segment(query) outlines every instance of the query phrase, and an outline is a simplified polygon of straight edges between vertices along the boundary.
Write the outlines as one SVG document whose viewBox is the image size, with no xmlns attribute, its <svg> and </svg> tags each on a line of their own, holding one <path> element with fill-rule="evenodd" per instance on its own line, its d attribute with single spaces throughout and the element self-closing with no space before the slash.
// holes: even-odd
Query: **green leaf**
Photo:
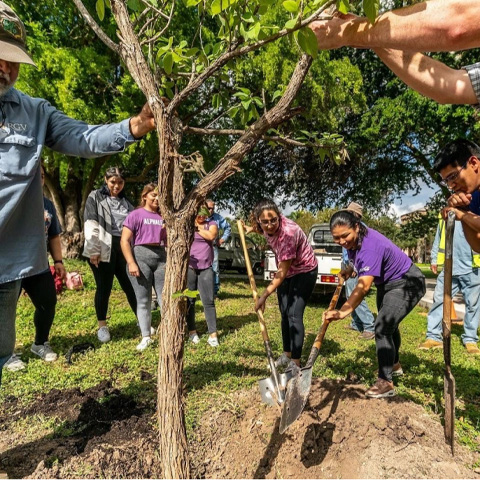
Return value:
<svg viewBox="0 0 480 480">
<path fill-rule="evenodd" d="M 185 289 L 183 292 L 184 296 L 191 298 L 195 298 L 199 295 L 199 291 L 197 290 L 193 290 Z"/>
<path fill-rule="evenodd" d="M 316 58 L 318 54 L 318 45 L 317 40 L 315 35 L 311 29 L 307 27 L 305 27 L 298 32 L 298 41 L 300 46 L 304 52 L 310 55 L 314 58 Z"/>
<path fill-rule="evenodd" d="M 338 0 L 337 3 L 337 9 L 340 13 L 345 14 L 347 14 L 351 9 L 350 5 L 348 1 L 349 0 Z"/>
<path fill-rule="evenodd" d="M 128 0 L 127 4 L 130 9 L 136 12 L 138 12 L 140 9 L 141 8 L 139 0 Z"/>
<path fill-rule="evenodd" d="M 236 1 L 238 0 L 214 0 L 211 6 L 210 10 L 212 15 L 217 15 L 232 5 L 233 5 L 238 2 Z"/>
<path fill-rule="evenodd" d="M 187 0 L 186 5 L 188 7 L 193 7 L 198 5 L 202 0 Z"/>
<path fill-rule="evenodd" d="M 369 20 L 372 24 L 374 23 L 379 11 L 379 0 L 363 0 L 363 8 L 366 15 Z"/>
<path fill-rule="evenodd" d="M 169 75 L 172 73 L 173 65 L 174 62 L 173 57 L 171 52 L 167 52 L 164 57 L 163 62 L 163 67 L 166 73 Z"/>
<path fill-rule="evenodd" d="M 296 1 L 292 0 L 285 0 L 282 4 L 284 8 L 288 11 L 292 13 L 297 13 L 299 9 L 299 5 Z"/>
<path fill-rule="evenodd" d="M 103 21 L 104 20 L 105 12 L 105 5 L 104 0 L 97 0 L 96 5 L 96 11 L 100 21 Z"/>
<path fill-rule="evenodd" d="M 297 18 L 289 20 L 285 24 L 285 28 L 288 30 L 294 29 L 297 24 L 298 19 Z"/>
<path fill-rule="evenodd" d="M 247 33 L 245 37 L 246 39 L 257 40 L 259 35 L 261 26 L 260 22 L 257 22 Z"/>
<path fill-rule="evenodd" d="M 183 297 L 195 298 L 199 295 L 199 291 L 197 290 L 189 290 L 188 288 L 183 291 L 174 292 L 171 296 L 173 298 L 185 298 Z"/>
</svg>

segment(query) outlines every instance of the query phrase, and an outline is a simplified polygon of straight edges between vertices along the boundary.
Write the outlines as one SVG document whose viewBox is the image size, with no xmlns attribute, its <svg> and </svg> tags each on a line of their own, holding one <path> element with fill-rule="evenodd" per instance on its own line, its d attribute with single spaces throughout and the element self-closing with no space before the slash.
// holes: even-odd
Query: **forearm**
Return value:
<svg viewBox="0 0 480 480">
<path fill-rule="evenodd" d="M 468 49 L 480 46 L 480 3 L 476 0 L 430 0 L 397 10 L 386 12 L 378 17 L 373 25 L 363 18 L 359 17 L 350 19 L 342 28 L 343 45 L 350 46 L 374 48 L 379 47 L 415 51 L 447 51 Z"/>
<path fill-rule="evenodd" d="M 420 53 L 380 48 L 374 48 L 375 52 L 384 63 L 403 81 L 409 86 L 423 95 L 443 104 L 477 104 L 478 100 L 473 89 L 467 70 L 455 70 L 438 61 Z"/>
<path fill-rule="evenodd" d="M 339 310 L 342 314 L 343 319 L 344 318 L 352 313 L 360 304 L 364 299 L 368 291 L 363 291 L 365 290 L 358 283 L 357 285 L 349 297 Z"/>
<path fill-rule="evenodd" d="M 130 241 L 122 238 L 120 243 L 121 249 L 127 264 L 129 264 L 136 263 L 133 254 L 131 246 Z"/>
<path fill-rule="evenodd" d="M 62 261 L 63 258 L 62 253 L 61 243 L 60 236 L 58 235 L 53 237 L 49 238 L 49 245 L 50 253 L 54 261 Z"/>
<path fill-rule="evenodd" d="M 476 215 L 471 212 L 466 212 L 463 216 L 461 220 L 465 236 L 471 248 L 476 252 L 480 252 L 480 216 Z"/>
</svg>

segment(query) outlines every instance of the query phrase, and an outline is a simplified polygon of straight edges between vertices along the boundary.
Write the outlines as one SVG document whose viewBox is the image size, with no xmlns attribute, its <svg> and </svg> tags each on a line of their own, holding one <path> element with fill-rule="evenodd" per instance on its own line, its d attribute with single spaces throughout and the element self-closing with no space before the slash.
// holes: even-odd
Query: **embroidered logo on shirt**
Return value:
<svg viewBox="0 0 480 480">
<path fill-rule="evenodd" d="M 367 266 L 362 268 L 359 270 L 359 273 L 367 272 L 371 269 L 369 268 L 371 267 Z"/>
</svg>

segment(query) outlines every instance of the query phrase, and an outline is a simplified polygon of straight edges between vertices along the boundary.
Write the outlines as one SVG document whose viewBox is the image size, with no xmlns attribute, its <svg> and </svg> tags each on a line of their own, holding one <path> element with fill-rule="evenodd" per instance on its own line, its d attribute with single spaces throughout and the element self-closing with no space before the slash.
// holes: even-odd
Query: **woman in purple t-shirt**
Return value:
<svg viewBox="0 0 480 480">
<path fill-rule="evenodd" d="M 209 334 L 208 343 L 210 346 L 215 347 L 219 345 L 217 337 L 217 326 L 216 311 L 214 301 L 214 273 L 212 267 L 214 254 L 213 247 L 213 243 L 217 236 L 218 232 L 218 227 L 215 221 L 208 221 L 210 214 L 206 205 L 201 207 L 195 220 L 195 230 L 193 242 L 191 246 L 187 282 L 187 286 L 189 290 L 199 290 L 200 296 L 204 309 Z M 197 333 L 195 319 L 195 304 L 196 298 L 187 298 L 187 322 L 189 333 L 189 338 L 192 343 L 198 344 L 200 339 Z"/>
<path fill-rule="evenodd" d="M 137 350 L 142 351 L 152 342 L 151 335 L 155 332 L 151 325 L 152 286 L 154 288 L 160 305 L 165 276 L 166 256 L 166 231 L 163 220 L 158 211 L 158 189 L 156 184 L 150 183 L 143 188 L 140 206 L 129 214 L 124 221 L 121 240 L 121 248 L 127 263 L 127 271 L 137 299 L 137 316 L 143 340 L 136 346 Z"/>
<path fill-rule="evenodd" d="M 409 257 L 387 238 L 375 230 L 366 227 L 361 221 L 358 215 L 348 210 L 340 210 L 331 217 L 330 228 L 335 242 L 348 250 L 350 265 L 339 274 L 347 280 L 354 270 L 358 273 L 358 284 L 340 310 L 325 311 L 322 319 L 331 321 L 342 319 L 350 315 L 362 301 L 374 282 L 377 288 L 377 303 L 378 313 L 375 323 L 375 335 L 377 356 L 379 366 L 377 382 L 366 393 L 367 397 L 377 398 L 394 396 L 395 392 L 392 377 L 402 375 L 403 371 L 399 361 L 399 350 L 401 343 L 399 324 L 413 309 L 425 293 L 425 277 Z"/>
<path fill-rule="evenodd" d="M 253 231 L 263 234 L 275 254 L 278 269 L 273 279 L 261 296 L 257 299 L 256 310 L 260 309 L 264 311 L 267 298 L 276 290 L 281 316 L 281 324 L 283 344 L 283 353 L 276 361 L 276 366 L 286 366 L 292 361 L 299 367 L 304 339 L 304 330 L 303 317 L 307 302 L 312 293 L 316 283 L 317 273 L 317 262 L 313 249 L 309 243 L 305 234 L 295 222 L 281 215 L 277 205 L 270 199 L 263 199 L 255 207 L 250 218 L 253 227 L 246 227 L 247 234 Z"/>
</svg>

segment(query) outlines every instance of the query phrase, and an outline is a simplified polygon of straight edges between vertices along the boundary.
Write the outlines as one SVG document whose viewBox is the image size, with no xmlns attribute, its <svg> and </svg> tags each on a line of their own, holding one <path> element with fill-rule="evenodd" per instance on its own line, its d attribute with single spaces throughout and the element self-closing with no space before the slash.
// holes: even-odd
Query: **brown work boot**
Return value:
<svg viewBox="0 0 480 480">
<path fill-rule="evenodd" d="M 395 391 L 393 383 L 392 383 L 380 378 L 378 378 L 375 384 L 371 387 L 365 392 L 366 397 L 373 398 L 379 398 L 390 397 L 395 396 Z"/>
<path fill-rule="evenodd" d="M 439 349 L 443 348 L 443 342 L 439 342 L 432 339 L 427 339 L 426 341 L 419 345 L 418 349 L 422 350 Z"/>
<path fill-rule="evenodd" d="M 402 376 L 404 373 L 402 367 L 400 363 L 397 363 L 393 365 L 392 372 L 392 376 L 395 377 Z"/>
<path fill-rule="evenodd" d="M 360 337 L 361 338 L 365 340 L 371 340 L 375 339 L 375 333 L 373 332 L 368 331 L 364 331 L 359 335 Z"/>
<path fill-rule="evenodd" d="M 480 354 L 480 349 L 478 348 L 476 343 L 466 343 L 465 346 L 468 354 L 476 355 Z"/>
</svg>

